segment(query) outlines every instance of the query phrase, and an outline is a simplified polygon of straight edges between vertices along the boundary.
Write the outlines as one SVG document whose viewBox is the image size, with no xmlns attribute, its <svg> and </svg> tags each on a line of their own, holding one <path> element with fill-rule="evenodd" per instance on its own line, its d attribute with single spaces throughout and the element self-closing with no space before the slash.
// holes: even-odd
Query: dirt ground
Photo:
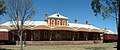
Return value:
<svg viewBox="0 0 120 50">
<path fill-rule="evenodd" d="M 99 44 L 95 44 L 81 45 L 49 45 L 41 46 L 39 45 L 35 46 L 37 45 L 31 46 L 26 46 L 25 45 L 24 50 L 117 50 L 116 45 L 118 43 L 115 42 L 113 43 L 107 43 Z M 20 46 L 12 45 L 0 45 L 0 50 L 19 50 L 20 48 Z"/>
</svg>

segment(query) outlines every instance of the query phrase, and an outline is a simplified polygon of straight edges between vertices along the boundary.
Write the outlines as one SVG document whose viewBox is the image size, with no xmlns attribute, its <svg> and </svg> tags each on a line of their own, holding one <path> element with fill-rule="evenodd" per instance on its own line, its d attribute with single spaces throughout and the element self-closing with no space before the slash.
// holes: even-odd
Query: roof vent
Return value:
<svg viewBox="0 0 120 50">
<path fill-rule="evenodd" d="M 74 21 L 74 23 L 78 23 L 76 18 Z"/>
<path fill-rule="evenodd" d="M 59 14 L 56 15 L 59 17 Z"/>
</svg>

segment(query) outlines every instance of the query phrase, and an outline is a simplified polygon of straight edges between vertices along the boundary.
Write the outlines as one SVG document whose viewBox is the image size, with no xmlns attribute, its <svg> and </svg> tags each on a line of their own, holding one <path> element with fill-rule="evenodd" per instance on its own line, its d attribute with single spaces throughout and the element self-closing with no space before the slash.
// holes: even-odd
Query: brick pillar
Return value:
<svg viewBox="0 0 120 50">
<path fill-rule="evenodd" d="M 45 14 L 46 20 L 47 23 L 48 21 L 48 13 Z"/>
<path fill-rule="evenodd" d="M 100 39 L 103 40 L 103 34 L 100 34 Z"/>
<path fill-rule="evenodd" d="M 97 41 L 98 39 L 98 32 L 97 34 Z"/>
<path fill-rule="evenodd" d="M 13 42 L 15 39 L 14 38 L 14 34 L 12 34 L 12 38 Z"/>
<path fill-rule="evenodd" d="M 50 42 L 52 39 L 52 32 L 50 32 Z"/>
<path fill-rule="evenodd" d="M 31 41 L 33 41 L 33 38 L 34 34 L 32 32 L 31 37 Z"/>
</svg>

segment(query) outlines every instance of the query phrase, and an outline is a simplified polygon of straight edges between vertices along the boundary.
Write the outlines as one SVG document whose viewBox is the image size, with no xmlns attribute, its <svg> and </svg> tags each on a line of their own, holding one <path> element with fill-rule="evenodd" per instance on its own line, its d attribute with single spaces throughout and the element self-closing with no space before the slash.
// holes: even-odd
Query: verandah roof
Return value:
<svg viewBox="0 0 120 50">
<path fill-rule="evenodd" d="M 103 29 L 105 30 L 100 30 L 103 32 L 108 32 L 110 31 Z"/>
<path fill-rule="evenodd" d="M 90 30 L 90 32 L 100 32 L 102 31 L 97 29 L 94 29 Z"/>
<path fill-rule="evenodd" d="M 88 32 L 90 31 L 86 28 L 79 28 L 75 30 L 78 31 L 83 31 Z"/>
<path fill-rule="evenodd" d="M 32 30 L 43 30 L 41 29 L 48 30 L 64 30 L 77 31 L 84 31 L 89 32 L 87 31 L 92 32 L 107 32 L 105 30 L 101 30 L 98 28 L 92 25 L 80 24 L 72 23 L 68 23 L 69 26 L 52 26 L 54 27 L 48 26 L 46 21 L 31 21 L 27 26 L 27 20 L 23 28 L 25 29 Z M 0 25 L 0 29 L 4 28 L 5 29 L 10 29 L 14 30 L 15 28 L 10 26 L 12 26 L 12 23 L 9 22 L 11 21 L 4 23 Z"/>
<path fill-rule="evenodd" d="M 75 29 L 71 27 L 63 26 L 58 26 L 51 29 L 54 30 L 65 30 L 74 31 Z"/>
<path fill-rule="evenodd" d="M 0 29 L 11 29 L 11 27 L 10 26 L 0 25 Z"/>
<path fill-rule="evenodd" d="M 92 32 L 107 32 L 107 30 L 103 30 L 93 29 L 90 30 L 86 28 L 76 28 L 76 29 L 72 27 L 64 26 L 60 26 L 52 27 L 43 25 L 39 25 L 37 26 L 32 27 L 30 26 L 23 26 L 23 29 L 34 30 L 62 30 L 75 31 L 79 31 Z M 10 29 L 15 30 L 15 28 L 14 27 L 6 26 L 0 26 L 0 29 L 4 29 L 2 28 L 6 29 Z"/>
<path fill-rule="evenodd" d="M 43 25 L 39 25 L 39 26 L 32 27 L 31 30 L 50 30 L 52 29 L 48 26 Z"/>
</svg>

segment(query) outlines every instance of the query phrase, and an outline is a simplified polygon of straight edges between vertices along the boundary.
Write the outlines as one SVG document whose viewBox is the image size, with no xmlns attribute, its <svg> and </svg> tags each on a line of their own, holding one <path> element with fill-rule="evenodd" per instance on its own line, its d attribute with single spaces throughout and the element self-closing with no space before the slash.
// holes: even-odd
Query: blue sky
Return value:
<svg viewBox="0 0 120 50">
<path fill-rule="evenodd" d="M 94 14 L 91 8 L 91 1 L 93 0 L 34 0 L 34 5 L 35 3 L 34 8 L 37 9 L 37 14 L 35 16 L 34 20 L 45 20 L 45 13 L 48 13 L 48 15 L 51 15 L 55 13 L 55 12 L 60 13 L 60 14 L 69 18 L 69 23 L 73 23 L 75 18 L 76 19 L 78 20 L 78 23 L 85 24 L 85 21 L 88 20 L 89 22 L 89 24 L 91 24 L 101 29 L 107 28 L 108 29 L 112 30 L 113 32 L 117 32 L 116 29 L 116 25 L 115 20 L 111 20 L 109 19 L 103 20 L 103 17 L 99 15 L 98 16 L 94 16 Z M 1 21 L 1 23 L 7 22 L 8 21 L 5 15 Z"/>
</svg>

